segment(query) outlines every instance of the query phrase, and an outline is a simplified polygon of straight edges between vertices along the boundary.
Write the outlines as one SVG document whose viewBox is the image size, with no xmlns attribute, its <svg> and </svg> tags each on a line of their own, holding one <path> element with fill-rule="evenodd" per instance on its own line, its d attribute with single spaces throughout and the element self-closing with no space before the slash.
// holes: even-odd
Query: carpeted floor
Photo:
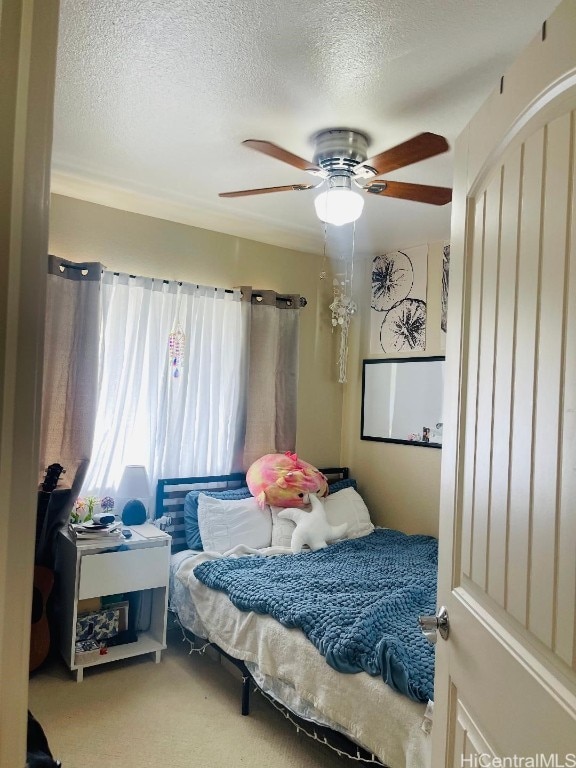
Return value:
<svg viewBox="0 0 576 768">
<path fill-rule="evenodd" d="M 240 713 L 240 682 L 221 665 L 205 655 L 188 655 L 188 644 L 182 643 L 179 629 L 170 629 L 168 646 L 159 665 L 146 656 L 85 670 L 84 681 L 79 684 L 59 659 L 52 660 L 31 678 L 29 707 L 45 729 L 53 754 L 63 762 L 63 768 L 107 768 L 111 766 L 126 768 L 233 768 L 237 766 L 264 766 L 271 768 L 350 768 L 358 762 L 342 757 L 300 733 L 258 693 L 251 694 L 251 715 L 243 718 Z"/>
</svg>

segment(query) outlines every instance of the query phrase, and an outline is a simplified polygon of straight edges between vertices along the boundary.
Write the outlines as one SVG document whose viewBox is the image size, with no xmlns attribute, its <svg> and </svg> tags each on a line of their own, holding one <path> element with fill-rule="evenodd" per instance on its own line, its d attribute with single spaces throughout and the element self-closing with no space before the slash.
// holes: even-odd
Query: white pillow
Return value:
<svg viewBox="0 0 576 768">
<path fill-rule="evenodd" d="M 198 498 L 198 523 L 204 550 L 223 553 L 241 544 L 254 548 L 270 547 L 272 535 L 272 521 L 269 507 L 260 508 L 256 499 L 252 497 L 247 499 L 233 500 L 217 499 L 201 493 Z"/>
<path fill-rule="evenodd" d="M 362 498 L 354 488 L 350 487 L 329 495 L 323 500 L 328 521 L 332 525 L 339 525 L 346 522 L 349 526 L 344 538 L 357 538 L 371 533 L 374 529 L 368 510 Z M 295 527 L 293 521 L 277 517 L 282 508 L 278 507 L 271 507 L 272 515 L 272 546 L 290 547 L 292 534 Z"/>
<path fill-rule="evenodd" d="M 325 500 L 325 505 L 328 521 L 331 525 L 339 525 L 344 522 L 348 523 L 348 530 L 345 538 L 357 538 L 368 534 L 374 531 L 374 526 L 371 520 L 368 508 L 359 493 L 354 488 L 349 487 L 329 495 Z"/>
</svg>

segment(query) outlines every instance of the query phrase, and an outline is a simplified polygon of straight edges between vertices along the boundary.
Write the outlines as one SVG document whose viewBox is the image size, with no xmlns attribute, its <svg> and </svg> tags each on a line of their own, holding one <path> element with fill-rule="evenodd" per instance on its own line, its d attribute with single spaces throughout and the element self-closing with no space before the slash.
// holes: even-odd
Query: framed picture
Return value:
<svg viewBox="0 0 576 768">
<path fill-rule="evenodd" d="M 448 303 L 449 285 L 450 253 L 450 243 L 445 243 L 443 247 L 442 283 L 441 288 L 441 350 L 445 352 L 446 346 L 447 318 Z"/>
<path fill-rule="evenodd" d="M 391 354 L 420 352 L 426 349 L 427 296 L 428 246 L 426 245 L 402 251 L 396 251 L 375 257 L 373 261 L 370 321 L 370 353 L 375 354 Z"/>
</svg>

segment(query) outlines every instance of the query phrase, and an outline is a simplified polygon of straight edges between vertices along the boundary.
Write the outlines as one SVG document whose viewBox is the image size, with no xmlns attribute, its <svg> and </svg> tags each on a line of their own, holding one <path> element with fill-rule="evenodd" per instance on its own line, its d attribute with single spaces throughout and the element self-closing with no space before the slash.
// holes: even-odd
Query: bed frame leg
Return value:
<svg viewBox="0 0 576 768">
<path fill-rule="evenodd" d="M 248 716 L 250 712 L 250 683 L 252 678 L 249 671 L 244 662 L 231 656 L 222 649 L 216 643 L 210 643 L 211 647 L 215 649 L 219 654 L 233 664 L 242 673 L 242 687 L 241 714 L 244 716 Z"/>
<path fill-rule="evenodd" d="M 242 691 L 241 714 L 244 716 L 248 716 L 250 712 L 250 677 L 246 675 L 243 676 Z"/>
</svg>

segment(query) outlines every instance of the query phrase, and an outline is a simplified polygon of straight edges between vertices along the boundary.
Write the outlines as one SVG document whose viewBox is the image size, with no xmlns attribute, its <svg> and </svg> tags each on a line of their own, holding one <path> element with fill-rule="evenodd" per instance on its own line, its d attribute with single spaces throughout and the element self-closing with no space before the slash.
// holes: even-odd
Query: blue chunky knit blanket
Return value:
<svg viewBox="0 0 576 768">
<path fill-rule="evenodd" d="M 437 543 L 433 537 L 406 534 L 390 529 L 377 529 L 368 536 L 340 542 L 318 551 L 285 556 L 224 558 L 203 563 L 194 569 L 195 577 L 209 587 L 226 592 L 233 604 L 242 610 L 271 615 L 285 626 L 300 628 L 335 670 L 351 673 L 365 671 L 371 675 L 379 675 L 392 687 L 414 700 L 425 701 L 433 698 L 434 651 L 421 632 L 417 620 L 419 615 L 433 615 L 436 610 Z"/>
</svg>

